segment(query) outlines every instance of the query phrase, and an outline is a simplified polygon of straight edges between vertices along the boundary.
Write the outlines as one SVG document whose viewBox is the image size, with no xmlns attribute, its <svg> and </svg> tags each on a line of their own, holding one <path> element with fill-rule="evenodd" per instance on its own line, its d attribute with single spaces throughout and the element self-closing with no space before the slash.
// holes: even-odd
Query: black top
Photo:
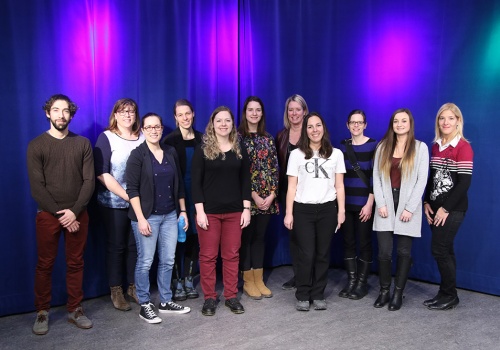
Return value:
<svg viewBox="0 0 500 350">
<path fill-rule="evenodd" d="M 179 159 L 180 169 L 181 167 L 182 175 L 184 176 L 186 172 L 187 160 L 185 149 L 186 144 L 184 139 L 183 139 L 181 131 L 178 127 L 162 139 L 161 143 L 169 145 L 175 148 Z M 193 141 L 194 141 L 196 145 L 201 144 L 203 134 L 195 130 L 194 129 L 194 133 L 195 137 Z"/>
<path fill-rule="evenodd" d="M 238 159 L 235 153 L 232 151 L 225 152 L 225 160 L 220 156 L 214 160 L 205 159 L 201 145 L 196 147 L 192 162 L 192 195 L 194 203 L 203 203 L 205 213 L 210 214 L 217 214 L 237 212 L 243 211 L 243 200 L 251 201 L 251 191 L 250 164 L 247 152 L 241 147 L 242 159 Z"/>
</svg>

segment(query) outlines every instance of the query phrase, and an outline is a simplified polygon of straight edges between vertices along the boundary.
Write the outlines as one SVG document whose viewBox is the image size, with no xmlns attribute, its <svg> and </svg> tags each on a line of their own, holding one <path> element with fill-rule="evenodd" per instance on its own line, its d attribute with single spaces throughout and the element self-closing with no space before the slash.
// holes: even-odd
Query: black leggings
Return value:
<svg viewBox="0 0 500 350">
<path fill-rule="evenodd" d="M 250 223 L 247 227 L 242 230 L 241 246 L 240 251 L 240 269 L 243 271 L 247 271 L 251 269 L 258 269 L 263 268 L 265 249 L 265 236 L 267 228 L 271 215 L 265 214 L 252 215 Z"/>
<path fill-rule="evenodd" d="M 378 257 L 379 260 L 392 260 L 393 243 L 394 235 L 394 231 L 377 231 L 378 246 L 379 250 Z M 397 253 L 398 257 L 411 257 L 412 237 L 403 235 L 397 235 Z M 393 190 L 394 211 L 397 212 L 399 201 L 399 190 Z"/>
</svg>

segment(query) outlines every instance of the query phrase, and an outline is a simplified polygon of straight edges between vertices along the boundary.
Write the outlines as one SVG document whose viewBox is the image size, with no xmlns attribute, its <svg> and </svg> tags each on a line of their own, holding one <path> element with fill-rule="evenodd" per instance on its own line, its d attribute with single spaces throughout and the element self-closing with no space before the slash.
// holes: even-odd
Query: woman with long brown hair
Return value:
<svg viewBox="0 0 500 350">
<path fill-rule="evenodd" d="M 379 252 L 378 256 L 379 266 L 380 294 L 374 304 L 377 309 L 389 304 L 389 310 L 393 311 L 401 309 L 403 293 L 411 266 L 411 250 L 413 237 L 421 237 L 422 207 L 422 197 L 427 180 L 429 155 L 427 145 L 415 139 L 414 129 L 414 119 L 409 109 L 398 109 L 392 115 L 386 132 L 379 144 L 375 156 L 373 174 L 373 188 L 377 211 L 374 220 L 373 228 L 377 233 Z M 390 298 L 393 242 L 395 235 L 397 239 L 397 263 L 394 292 Z"/>
<path fill-rule="evenodd" d="M 314 310 L 327 310 L 327 305 L 324 296 L 324 291 L 326 287 L 330 260 L 330 244 L 334 233 L 342 224 L 345 220 L 345 194 L 343 178 L 345 171 L 344 159 L 341 151 L 332 147 L 327 129 L 324 120 L 319 113 L 312 113 L 304 117 L 301 135 L 298 145 L 298 149 L 292 151 L 289 158 L 287 171 L 288 179 L 288 187 L 284 225 L 291 231 L 299 252 L 296 262 L 296 310 L 301 311 L 308 311 L 312 300 Z"/>
<path fill-rule="evenodd" d="M 241 123 L 238 129 L 243 145 L 249 156 L 252 192 L 251 221 L 249 226 L 243 230 L 240 252 L 240 266 L 243 273 L 244 284 L 243 289 L 248 296 L 255 300 L 272 297 L 272 292 L 265 284 L 263 280 L 263 271 L 265 247 L 265 234 L 272 214 L 279 214 L 279 208 L 276 198 L 278 190 L 278 164 L 276 148 L 274 139 L 265 129 L 265 114 L 264 105 L 261 99 L 255 96 L 249 96 L 245 101 Z"/>
</svg>

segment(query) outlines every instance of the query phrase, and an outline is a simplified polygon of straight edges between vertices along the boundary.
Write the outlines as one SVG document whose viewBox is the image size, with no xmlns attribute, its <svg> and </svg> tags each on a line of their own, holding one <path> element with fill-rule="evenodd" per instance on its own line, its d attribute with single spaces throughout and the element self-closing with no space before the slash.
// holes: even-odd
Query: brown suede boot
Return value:
<svg viewBox="0 0 500 350">
<path fill-rule="evenodd" d="M 123 311 L 127 311 L 131 309 L 131 307 L 129 303 L 125 300 L 123 293 L 122 287 L 120 286 L 113 286 L 115 287 L 110 287 L 111 291 L 111 299 L 113 304 L 116 309 Z"/>
<path fill-rule="evenodd" d="M 262 296 L 255 284 L 254 281 L 254 275 L 252 270 L 247 270 L 249 271 L 243 271 L 243 278 L 244 282 L 243 289 L 244 293 L 252 299 L 257 300 L 263 299 L 262 298 Z"/>
<path fill-rule="evenodd" d="M 133 301 L 139 304 L 139 301 L 136 293 L 136 289 L 135 284 L 131 283 L 128 288 L 127 293 L 128 296 L 133 299 Z"/>
<path fill-rule="evenodd" d="M 261 295 L 266 298 L 269 298 L 273 296 L 273 295 L 270 289 L 268 289 L 264 283 L 263 278 L 263 270 L 262 268 L 260 269 L 254 269 L 253 272 L 254 278 L 254 282 Z"/>
</svg>

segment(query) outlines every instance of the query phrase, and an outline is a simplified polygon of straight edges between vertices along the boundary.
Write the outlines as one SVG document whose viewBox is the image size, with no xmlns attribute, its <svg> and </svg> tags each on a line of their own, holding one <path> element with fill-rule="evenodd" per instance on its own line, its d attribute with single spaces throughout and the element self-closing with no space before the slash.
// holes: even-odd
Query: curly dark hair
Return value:
<svg viewBox="0 0 500 350">
<path fill-rule="evenodd" d="M 69 107 L 70 116 L 73 117 L 76 113 L 78 109 L 78 107 L 68 96 L 61 94 L 55 94 L 50 97 L 45 103 L 42 107 L 42 109 L 47 113 L 45 114 L 50 114 L 50 110 L 55 102 L 58 100 L 63 100 L 67 102 Z"/>
</svg>

